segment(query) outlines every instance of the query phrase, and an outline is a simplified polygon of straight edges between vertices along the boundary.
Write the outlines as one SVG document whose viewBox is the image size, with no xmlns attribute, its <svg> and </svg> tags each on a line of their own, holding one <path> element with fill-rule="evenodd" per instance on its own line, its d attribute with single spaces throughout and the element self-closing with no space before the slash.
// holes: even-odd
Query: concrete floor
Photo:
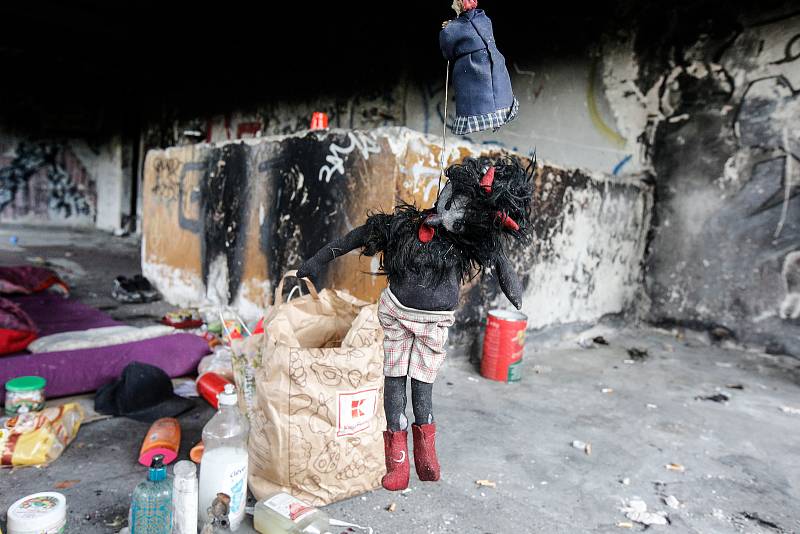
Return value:
<svg viewBox="0 0 800 534">
<path fill-rule="evenodd" d="M 412 473 L 411 491 L 401 494 L 380 490 L 326 508 L 332 516 L 375 528 L 376 533 L 524 533 L 626 532 L 628 520 L 620 509 L 626 500 L 641 497 L 652 511 L 666 511 L 670 524 L 651 529 L 684 533 L 800 533 L 800 361 L 711 345 L 702 334 L 608 327 L 599 330 L 610 344 L 583 350 L 569 334 L 562 342 L 546 349 L 540 338 L 528 340 L 524 381 L 511 386 L 482 379 L 469 362 L 463 346 L 454 347 L 435 388 L 435 410 L 439 427 L 438 443 L 444 478 L 438 483 L 420 483 Z M 45 469 L 0 470 L 0 525 L 5 526 L 5 510 L 14 500 L 29 493 L 54 489 L 62 481 L 74 481 L 64 492 L 70 505 L 69 533 L 117 532 L 124 525 L 131 491 L 145 474 L 134 458 L 148 425 L 121 418 L 87 424 L 61 458 Z M 7 229 L 0 231 L 0 264 L 10 264 L 35 256 L 74 262 L 81 271 L 74 279 L 76 294 L 120 319 L 142 324 L 165 309 L 164 304 L 154 307 L 119 306 L 108 296 L 114 275 L 136 273 L 139 254 L 136 241 L 84 233 L 76 244 L 74 233 L 20 235 L 20 247 L 9 247 Z M 213 412 L 200 400 L 197 408 L 181 418 L 183 429 L 182 457 L 186 454 Z M 627 348 L 647 349 L 646 358 L 631 361 Z M 575 439 L 591 444 L 591 455 L 570 445 Z M 726 403 L 697 399 L 719 393 L 730 397 Z M 673 495 L 680 503 L 676 510 L 667 506 L 663 499 Z M 491 480 L 497 487 L 478 486 L 477 480 Z M 681 464 L 683 471 L 666 469 L 668 464 Z M 644 530 L 643 525 L 633 523 L 632 531 Z"/>
</svg>

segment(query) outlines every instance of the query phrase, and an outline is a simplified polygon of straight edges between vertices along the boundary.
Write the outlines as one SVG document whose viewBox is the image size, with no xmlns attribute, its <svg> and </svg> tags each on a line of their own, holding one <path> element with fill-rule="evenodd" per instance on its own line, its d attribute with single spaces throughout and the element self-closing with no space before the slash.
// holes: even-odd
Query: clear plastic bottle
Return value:
<svg viewBox="0 0 800 534">
<path fill-rule="evenodd" d="M 197 534 L 198 528 L 198 483 L 195 464 L 191 461 L 183 460 L 177 463 L 173 470 L 173 527 L 172 534 Z"/>
<path fill-rule="evenodd" d="M 244 517 L 247 494 L 247 473 L 248 463 L 247 442 L 249 430 L 249 421 L 238 411 L 236 389 L 229 383 L 219 395 L 219 410 L 205 426 L 202 435 L 205 448 L 200 466 L 198 517 L 202 525 L 208 521 L 208 510 L 218 493 L 225 493 L 230 499 L 228 517 L 231 532 L 238 529 Z"/>
<path fill-rule="evenodd" d="M 148 473 L 147 480 L 138 484 L 133 493 L 129 519 L 130 534 L 170 534 L 172 525 L 172 481 L 168 479 L 166 468 L 163 464 L 164 455 L 158 454 L 153 457 Z"/>
<path fill-rule="evenodd" d="M 330 534 L 331 525 L 329 516 L 320 510 L 305 503 L 294 497 L 282 492 L 277 492 L 258 502 L 255 507 L 254 514 L 254 526 L 257 532 L 264 534 Z"/>
</svg>

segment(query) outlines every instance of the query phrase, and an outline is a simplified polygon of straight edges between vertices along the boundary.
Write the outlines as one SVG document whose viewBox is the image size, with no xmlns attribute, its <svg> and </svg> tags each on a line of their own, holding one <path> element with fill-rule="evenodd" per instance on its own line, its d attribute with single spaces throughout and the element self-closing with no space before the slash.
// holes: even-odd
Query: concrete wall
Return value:
<svg viewBox="0 0 800 534">
<path fill-rule="evenodd" d="M 774 351 L 800 355 L 800 262 L 800 165 L 800 99 L 800 17 L 765 12 L 742 18 L 735 24 L 716 23 L 709 31 L 668 52 L 658 48 L 636 50 L 631 38 L 612 45 L 628 52 L 629 61 L 641 61 L 641 56 L 674 58 L 661 64 L 650 63 L 651 78 L 631 78 L 639 95 L 644 94 L 643 107 L 654 110 L 646 128 L 650 158 L 656 180 L 656 213 L 645 284 L 652 303 L 647 317 L 656 322 L 689 324 L 704 328 L 722 326 L 739 339 Z M 622 100 L 612 100 L 623 110 Z"/>
<path fill-rule="evenodd" d="M 124 148 L 119 138 L 115 137 L 98 146 L 81 139 L 53 140 L 32 139 L 12 134 L 0 132 L 0 222 L 56 226 L 93 227 L 108 230 L 120 229 L 124 217 L 130 210 L 131 173 L 124 170 L 123 161 Z"/>
<path fill-rule="evenodd" d="M 303 133 L 236 142 L 193 145 L 148 152 L 145 165 L 142 269 L 172 303 L 183 305 L 233 302 L 248 315 L 257 315 L 282 272 L 295 267 L 331 239 L 362 223 L 369 209 L 392 209 L 397 197 L 429 207 L 435 199 L 441 140 L 402 127 L 370 130 L 333 130 L 327 133 Z M 535 184 L 533 224 L 536 238 L 531 246 L 510 252 L 525 286 L 524 310 L 529 316 L 532 329 L 560 323 L 593 321 L 605 314 L 622 312 L 633 303 L 641 281 L 641 264 L 652 205 L 651 188 L 637 179 L 620 180 L 548 164 L 538 168 Z M 386 280 L 366 274 L 378 270 L 377 259 L 351 254 L 330 265 L 325 277 L 326 285 L 351 289 L 359 298 L 376 299 Z M 510 306 L 500 294 L 491 272 L 474 283 L 462 295 L 465 305 L 459 315 L 460 327 L 479 323 L 489 306 Z M 446 161 L 453 162 L 484 150 L 479 144 L 450 143 Z"/>
</svg>

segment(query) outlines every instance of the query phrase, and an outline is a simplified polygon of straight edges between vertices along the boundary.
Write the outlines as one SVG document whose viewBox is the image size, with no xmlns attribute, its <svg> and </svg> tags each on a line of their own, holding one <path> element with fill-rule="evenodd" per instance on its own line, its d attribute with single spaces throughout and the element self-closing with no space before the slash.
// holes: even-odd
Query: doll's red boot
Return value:
<svg viewBox="0 0 800 534">
<path fill-rule="evenodd" d="M 418 476 L 421 481 L 438 481 L 440 477 L 440 467 L 435 448 L 435 442 L 436 426 L 433 422 L 432 424 L 412 425 L 414 448 L 414 453 L 415 465 Z"/>
<path fill-rule="evenodd" d="M 385 459 L 387 473 L 382 479 L 382 486 L 389 491 L 396 491 L 405 489 L 408 487 L 410 475 L 410 464 L 408 456 L 407 431 L 388 431 L 384 431 Z"/>
</svg>

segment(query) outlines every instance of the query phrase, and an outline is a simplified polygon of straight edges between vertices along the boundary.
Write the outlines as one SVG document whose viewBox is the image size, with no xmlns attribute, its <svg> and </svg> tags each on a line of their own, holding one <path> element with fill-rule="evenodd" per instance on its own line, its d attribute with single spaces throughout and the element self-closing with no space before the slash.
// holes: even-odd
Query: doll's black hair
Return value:
<svg viewBox="0 0 800 534">
<path fill-rule="evenodd" d="M 503 245 L 510 241 L 528 242 L 529 238 L 531 209 L 532 179 L 535 168 L 535 159 L 525 168 L 515 156 L 497 158 L 465 158 L 462 163 L 452 165 L 444 171 L 453 189 L 453 196 L 467 199 L 461 233 L 452 233 L 441 227 L 437 228 L 433 239 L 427 243 L 420 242 L 418 235 L 419 227 L 433 210 L 420 210 L 413 205 L 401 201 L 391 214 L 376 212 L 368 214 L 366 225 L 370 231 L 362 253 L 370 257 L 382 252 L 381 271 L 390 276 L 403 277 L 404 273 L 412 272 L 427 279 L 435 285 L 449 273 L 455 271 L 463 282 L 476 275 L 483 269 L 492 266 L 499 256 L 504 254 Z M 487 168 L 495 166 L 495 178 L 489 193 L 479 184 Z M 503 217 L 509 217 L 517 223 L 519 229 L 513 230 L 503 226 Z"/>
</svg>

